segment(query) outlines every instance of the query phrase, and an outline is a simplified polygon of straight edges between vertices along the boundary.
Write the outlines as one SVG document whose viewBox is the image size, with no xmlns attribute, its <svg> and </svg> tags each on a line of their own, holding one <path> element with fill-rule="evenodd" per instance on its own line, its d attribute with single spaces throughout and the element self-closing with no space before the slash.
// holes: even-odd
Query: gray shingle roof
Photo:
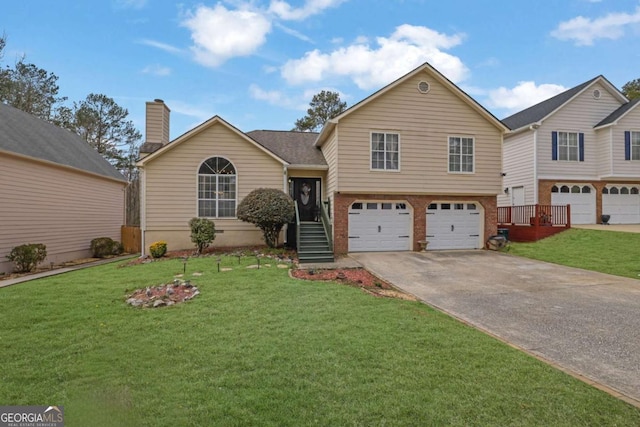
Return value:
<svg viewBox="0 0 640 427">
<path fill-rule="evenodd" d="M 326 161 L 319 148 L 313 145 L 319 134 L 314 132 L 279 131 L 259 130 L 247 132 L 247 135 L 258 143 L 284 160 L 291 164 L 298 165 L 308 165 L 323 166 L 327 165 Z"/>
<path fill-rule="evenodd" d="M 518 129 L 537 122 L 541 120 L 550 114 L 592 83 L 599 78 L 604 76 L 598 76 L 590 80 L 546 100 L 510 116 L 501 121 L 512 130 Z"/>
<path fill-rule="evenodd" d="M 0 103 L 0 149 L 26 156 L 56 163 L 87 171 L 91 173 L 125 181 L 124 177 L 105 159 L 77 135 L 13 107 Z"/>
<path fill-rule="evenodd" d="M 621 117 L 628 111 L 635 107 L 634 106 L 640 102 L 640 98 L 637 98 L 621 106 L 600 122 L 594 126 L 595 128 L 609 124 L 613 123 Z"/>
</svg>

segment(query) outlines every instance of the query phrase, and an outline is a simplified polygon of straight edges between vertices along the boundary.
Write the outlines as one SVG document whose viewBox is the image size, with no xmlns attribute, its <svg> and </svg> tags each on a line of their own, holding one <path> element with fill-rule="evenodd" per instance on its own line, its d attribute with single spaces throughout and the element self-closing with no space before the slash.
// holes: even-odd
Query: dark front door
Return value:
<svg viewBox="0 0 640 427">
<path fill-rule="evenodd" d="M 292 181 L 291 195 L 297 202 L 301 221 L 318 221 L 320 216 L 319 212 L 319 208 L 321 201 L 321 182 L 319 178 L 294 178 Z"/>
</svg>

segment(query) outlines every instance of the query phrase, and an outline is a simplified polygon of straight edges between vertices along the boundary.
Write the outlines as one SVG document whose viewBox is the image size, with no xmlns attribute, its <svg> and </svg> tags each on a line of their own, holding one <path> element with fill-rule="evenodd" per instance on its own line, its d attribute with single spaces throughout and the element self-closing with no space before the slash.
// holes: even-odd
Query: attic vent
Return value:
<svg viewBox="0 0 640 427">
<path fill-rule="evenodd" d="M 424 94 L 428 93 L 430 89 L 430 86 L 428 82 L 422 81 L 418 84 L 418 91 Z"/>
<path fill-rule="evenodd" d="M 593 92 L 593 96 L 596 100 L 601 98 L 601 93 L 599 89 L 595 89 Z"/>
</svg>

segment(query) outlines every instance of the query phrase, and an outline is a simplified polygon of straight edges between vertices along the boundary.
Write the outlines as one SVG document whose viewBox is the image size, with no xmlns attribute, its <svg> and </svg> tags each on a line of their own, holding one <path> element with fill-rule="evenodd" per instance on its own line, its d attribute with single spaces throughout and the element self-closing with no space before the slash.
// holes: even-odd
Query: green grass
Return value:
<svg viewBox="0 0 640 427">
<path fill-rule="evenodd" d="M 539 260 L 616 275 L 638 279 L 640 275 L 640 262 L 639 258 L 640 234 L 608 231 L 580 229 L 571 229 L 534 243 L 511 243 L 509 253 L 516 255 Z"/>
<path fill-rule="evenodd" d="M 417 302 L 377 298 L 352 287 L 332 283 L 297 281 L 276 267 L 253 270 L 238 267 L 238 259 L 226 257 L 222 265 L 237 267 L 233 271 L 216 273 L 215 257 L 189 260 L 188 272 L 201 271 L 204 275 L 192 278 L 203 294 L 188 303 L 161 309 L 135 309 L 124 304 L 125 290 L 166 283 L 183 270 L 182 261 L 174 260 L 130 267 L 109 264 L 0 289 L 2 316 L 0 364 L 0 403 L 4 405 L 65 405 L 66 426 L 307 426 L 441 426 L 613 426 L 640 425 L 639 410 Z M 255 260 L 244 258 L 242 267 Z"/>
</svg>

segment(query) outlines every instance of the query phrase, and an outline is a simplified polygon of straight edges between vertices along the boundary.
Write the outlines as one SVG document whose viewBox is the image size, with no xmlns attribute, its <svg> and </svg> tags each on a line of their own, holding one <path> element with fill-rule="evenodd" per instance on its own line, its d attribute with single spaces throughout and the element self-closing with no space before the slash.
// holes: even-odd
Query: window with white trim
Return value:
<svg viewBox="0 0 640 427">
<path fill-rule="evenodd" d="M 198 217 L 221 218 L 233 218 L 236 214 L 236 203 L 237 199 L 236 188 L 236 179 L 237 181 L 236 169 L 230 161 L 221 157 L 212 157 L 201 164 L 198 173 Z"/>
<path fill-rule="evenodd" d="M 631 131 L 631 160 L 640 160 L 640 132 L 635 131 Z"/>
<path fill-rule="evenodd" d="M 474 173 L 474 138 L 468 137 L 463 137 L 453 136 L 449 138 L 449 172 L 466 173 Z"/>
<path fill-rule="evenodd" d="M 558 159 L 568 161 L 579 161 L 579 137 L 577 132 L 558 132 Z"/>
<path fill-rule="evenodd" d="M 376 170 L 399 170 L 399 134 L 395 133 L 391 133 L 371 132 L 371 169 Z"/>
</svg>

